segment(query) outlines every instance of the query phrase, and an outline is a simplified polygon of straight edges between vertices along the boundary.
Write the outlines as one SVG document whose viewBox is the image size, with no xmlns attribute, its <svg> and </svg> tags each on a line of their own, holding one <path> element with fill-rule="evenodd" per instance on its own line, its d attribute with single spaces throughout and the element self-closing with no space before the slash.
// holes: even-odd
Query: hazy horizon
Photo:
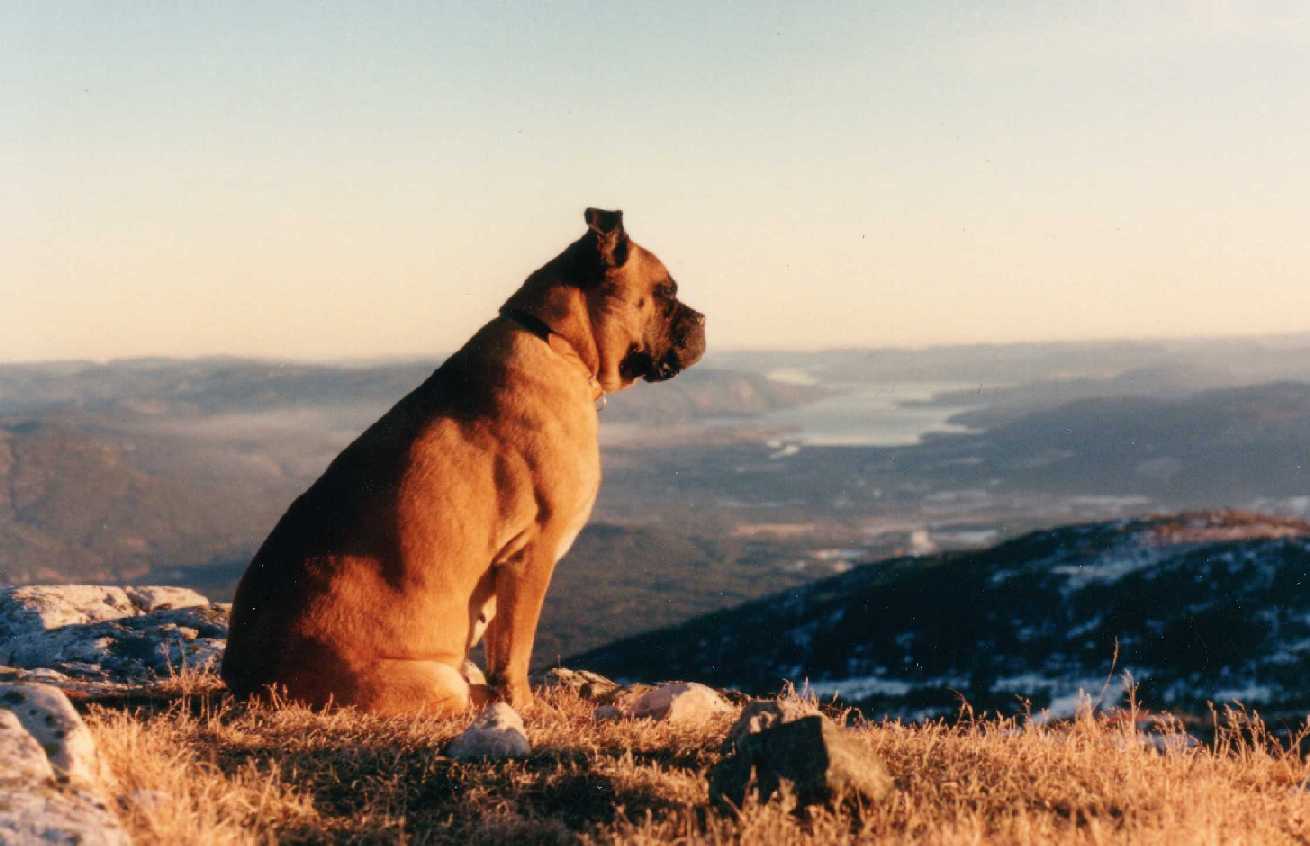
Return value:
<svg viewBox="0 0 1310 846">
<path fill-rule="evenodd" d="M 1266 343 L 1276 345 L 1285 343 L 1310 344 L 1310 331 L 1275 333 L 1245 333 L 1194 335 L 998 341 L 954 342 L 894 345 L 884 344 L 794 347 L 718 347 L 708 352 L 706 362 L 713 368 L 715 357 L 758 353 L 772 355 L 794 353 L 799 355 L 852 352 L 907 352 L 999 347 L 1035 347 L 1155 344 L 1195 344 L 1237 342 Z M 190 355 L 149 354 L 107 357 L 0 359 L 0 366 L 53 366 L 84 363 L 102 365 L 158 360 L 172 362 L 225 360 L 336 366 L 382 366 L 444 359 L 458 348 L 453 348 L 427 352 L 353 356 L 306 356 L 227 353 L 201 353 Z"/>
<path fill-rule="evenodd" d="M 0 130 L 0 245 L 6 304 L 0 315 L 0 362 L 227 356 L 305 361 L 433 358 L 458 347 L 529 273 L 582 233 L 584 206 L 623 207 L 631 234 L 666 260 L 689 302 L 709 315 L 711 349 L 919 348 L 983 343 L 1120 341 L 1290 334 L 1310 331 L 1310 159 L 1310 7 L 1291 2 L 1237 3 L 1183 0 L 1154 6 L 1111 2 L 1057 9 L 1023 3 L 957 3 L 926 9 L 839 3 L 821 10 L 769 4 L 741 10 L 678 2 L 655 7 L 506 5 L 490 11 L 455 5 L 121 10 L 88 3 L 18 5 L 0 21 L 0 71 L 10 83 L 11 104 Z"/>
</svg>

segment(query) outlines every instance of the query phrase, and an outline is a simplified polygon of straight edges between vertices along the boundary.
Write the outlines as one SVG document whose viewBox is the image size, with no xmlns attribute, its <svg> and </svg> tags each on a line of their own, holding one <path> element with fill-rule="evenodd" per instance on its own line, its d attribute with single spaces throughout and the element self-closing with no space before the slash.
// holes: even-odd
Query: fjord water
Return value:
<svg viewBox="0 0 1310 846">
<path fill-rule="evenodd" d="M 967 427 L 950 422 L 950 417 L 975 407 L 971 405 L 919 405 L 942 392 L 980 388 L 977 384 L 941 382 L 898 382 L 894 383 L 832 384 L 837 394 L 813 403 L 768 413 L 762 416 L 761 423 L 788 431 L 787 439 L 811 446 L 902 446 L 916 444 L 928 433 L 955 433 L 971 431 Z"/>
</svg>

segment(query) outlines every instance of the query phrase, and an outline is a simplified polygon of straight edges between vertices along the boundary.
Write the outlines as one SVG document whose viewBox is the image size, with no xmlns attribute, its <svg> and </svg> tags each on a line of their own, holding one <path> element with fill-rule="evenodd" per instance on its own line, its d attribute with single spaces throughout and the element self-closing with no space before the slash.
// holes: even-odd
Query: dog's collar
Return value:
<svg viewBox="0 0 1310 846">
<path fill-rule="evenodd" d="M 559 333 L 554 332 L 548 324 L 535 315 L 509 306 L 505 306 L 500 309 L 499 314 L 539 338 L 549 346 L 552 346 L 552 336 L 572 349 L 572 345 Z M 587 377 L 598 411 L 604 409 L 607 403 L 607 397 L 596 376 L 588 372 Z"/>
</svg>

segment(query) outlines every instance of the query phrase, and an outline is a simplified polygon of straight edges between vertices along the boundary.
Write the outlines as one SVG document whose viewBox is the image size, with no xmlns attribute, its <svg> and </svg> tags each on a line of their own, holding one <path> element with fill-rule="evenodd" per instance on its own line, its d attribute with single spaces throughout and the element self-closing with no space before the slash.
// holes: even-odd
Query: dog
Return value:
<svg viewBox="0 0 1310 846">
<path fill-rule="evenodd" d="M 527 279 L 499 312 L 425 381 L 358 437 L 290 507 L 256 553 L 237 588 L 221 672 L 226 685 L 241 698 L 275 689 L 288 699 L 315 707 L 350 706 L 376 713 L 455 714 L 497 699 L 521 709 L 532 703 L 528 672 L 538 619 L 554 567 L 587 522 L 599 488 L 598 403 L 639 380 L 663 382 L 696 363 L 705 351 L 705 316 L 679 301 L 677 284 L 656 256 L 628 238 L 621 211 L 585 210 L 586 233 Z M 469 685 L 462 668 L 478 639 L 485 639 L 486 683 Z"/>
</svg>

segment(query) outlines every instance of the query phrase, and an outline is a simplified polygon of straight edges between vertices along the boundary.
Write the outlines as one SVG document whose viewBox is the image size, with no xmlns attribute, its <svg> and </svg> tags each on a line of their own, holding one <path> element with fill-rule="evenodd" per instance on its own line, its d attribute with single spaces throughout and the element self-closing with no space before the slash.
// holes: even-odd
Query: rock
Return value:
<svg viewBox="0 0 1310 846">
<path fill-rule="evenodd" d="M 141 613 L 149 613 L 160 610 L 168 610 L 200 606 L 207 606 L 211 604 L 206 597 L 192 589 L 174 586 L 129 586 L 124 588 L 128 596 Z"/>
<path fill-rule="evenodd" d="M 229 605 L 211 604 L 204 596 L 190 589 L 166 586 L 47 585 L 0 589 L 0 663 L 16 669 L 51 674 L 48 678 L 20 677 L 16 681 L 47 681 L 69 690 L 88 684 L 139 683 L 184 667 L 203 668 L 215 665 L 225 649 Z M 13 675 L 7 668 L 3 674 L 7 680 Z"/>
<path fill-rule="evenodd" d="M 0 709 L 14 716 L 22 727 L 40 746 L 57 776 L 61 779 L 94 784 L 101 779 L 101 768 L 94 740 L 89 730 L 65 694 L 56 687 L 44 684 L 24 684 L 0 683 Z"/>
<path fill-rule="evenodd" d="M 731 706 L 711 688 L 698 683 L 675 682 L 661 685 L 641 696 L 634 704 L 630 713 L 633 718 L 646 718 L 674 722 L 700 722 L 714 715 L 731 711 Z"/>
<path fill-rule="evenodd" d="M 91 585 L 34 585 L 0 590 L 0 642 L 11 637 L 55 629 L 65 626 L 116 620 L 161 610 L 210 605 L 209 600 L 191 589 L 165 586 L 126 587 Z"/>
<path fill-rule="evenodd" d="M 55 779 L 54 771 L 45 753 L 38 742 L 28 733 L 14 713 L 8 710 L 0 710 L 0 759 L 6 764 L 0 782 L 7 785 L 11 782 L 32 782 Z"/>
<path fill-rule="evenodd" d="M 760 800 L 767 801 L 775 795 L 784 781 L 793 787 L 799 808 L 851 798 L 875 801 L 884 797 L 893 789 L 894 782 L 879 758 L 861 744 L 859 740 L 824 716 L 814 715 L 779 724 L 755 734 L 748 734 L 739 740 L 737 752 L 713 767 L 709 774 L 709 794 L 711 802 L 719 808 L 741 807 L 753 780 Z"/>
<path fill-rule="evenodd" d="M 754 700 L 745 705 L 738 720 L 729 730 L 721 750 L 726 754 L 736 752 L 742 740 L 750 735 L 757 734 L 771 727 L 820 713 L 815 706 L 795 699 L 783 700 Z"/>
<path fill-rule="evenodd" d="M 622 685 L 595 696 L 593 700 L 598 704 L 593 716 L 599 720 L 621 719 L 630 716 L 633 708 L 638 700 L 656 688 L 652 685 L 636 683 L 628 685 Z"/>
<path fill-rule="evenodd" d="M 28 731 L 19 714 L 7 709 L 0 709 L 0 804 L 0 844 L 82 844 L 86 846 L 126 846 L 130 841 L 104 800 L 97 785 L 78 779 L 61 781 L 41 743 Z M 7 694 L 20 686 L 9 684 Z M 23 702 L 33 701 L 25 695 Z"/>
<path fill-rule="evenodd" d="M 472 724 L 449 744 L 446 754 L 457 759 L 499 759 L 526 756 L 531 751 L 522 719 L 514 709 L 504 702 L 495 702 L 487 706 Z"/>
<path fill-rule="evenodd" d="M 58 671 L 48 668 L 26 669 L 0 665 L 0 682 L 36 684 L 47 684 L 57 687 L 72 698 L 121 696 L 140 689 L 140 683 L 132 684 L 92 680 L 81 678 L 75 679 Z"/>
<path fill-rule="evenodd" d="M 618 697 L 610 704 L 597 708 L 595 715 L 597 719 L 644 718 L 677 723 L 702 723 L 714 716 L 731 710 L 731 706 L 714 690 L 700 683 L 672 682 L 643 690 L 640 694 L 634 697 Z"/>
<path fill-rule="evenodd" d="M 585 670 L 574 670 L 555 666 L 533 680 L 533 685 L 548 689 L 565 689 L 584 699 L 593 700 L 617 690 L 620 686 L 615 682 L 601 675 Z"/>
</svg>

